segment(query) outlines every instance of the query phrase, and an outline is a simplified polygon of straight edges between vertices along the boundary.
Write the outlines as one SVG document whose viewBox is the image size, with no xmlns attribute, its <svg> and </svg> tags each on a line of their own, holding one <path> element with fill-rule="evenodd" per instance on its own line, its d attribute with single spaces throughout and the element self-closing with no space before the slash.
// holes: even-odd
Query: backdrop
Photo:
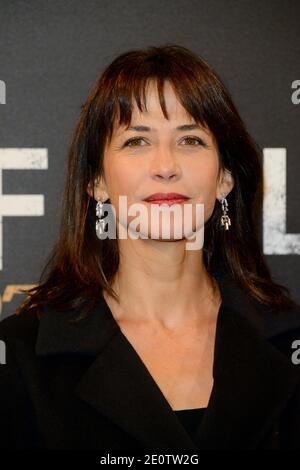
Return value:
<svg viewBox="0 0 300 470">
<path fill-rule="evenodd" d="M 263 250 L 274 278 L 288 287 L 296 301 L 300 303 L 300 227 L 299 212 L 300 200 L 299 179 L 300 171 L 299 148 L 300 86 L 300 1 L 282 1 L 150 0 L 84 0 L 45 1 L 41 0 L 0 0 L 0 267 L 1 319 L 12 314 L 25 295 L 17 293 L 17 289 L 37 283 L 42 268 L 58 233 L 61 195 L 65 177 L 67 150 L 71 132 L 89 90 L 105 66 L 119 54 L 130 49 L 170 43 L 182 45 L 205 57 L 215 69 L 229 90 L 250 132 L 263 150 L 263 161 L 265 190 L 264 207 L 257 221 Z"/>
</svg>

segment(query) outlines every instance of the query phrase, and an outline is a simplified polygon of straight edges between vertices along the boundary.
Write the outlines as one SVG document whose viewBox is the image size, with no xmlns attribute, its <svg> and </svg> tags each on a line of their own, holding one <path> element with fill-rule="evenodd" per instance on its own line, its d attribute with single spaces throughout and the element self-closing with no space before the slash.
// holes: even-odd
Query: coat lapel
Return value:
<svg viewBox="0 0 300 470">
<path fill-rule="evenodd" d="M 77 326 L 69 323 L 70 314 L 55 312 L 46 307 L 45 315 L 41 318 L 35 352 L 40 356 L 55 355 L 83 355 L 94 358 L 74 389 L 75 395 L 89 404 L 134 437 L 143 447 L 152 449 L 193 450 L 199 449 L 246 448 L 254 448 L 272 424 L 272 420 L 278 415 L 292 394 L 299 377 L 289 359 L 272 346 L 263 335 L 264 325 L 264 316 L 235 283 L 225 278 L 218 278 L 218 282 L 221 290 L 222 300 L 217 323 L 213 370 L 214 376 L 214 384 L 209 403 L 203 419 L 198 428 L 196 442 L 192 440 L 182 425 L 141 359 L 118 325 L 103 297 L 100 298 L 96 309 L 88 320 Z"/>
<path fill-rule="evenodd" d="M 197 448 L 180 422 L 142 361 L 119 327 L 103 297 L 101 297 L 97 306 L 90 319 L 76 326 L 68 321 L 73 318 L 71 313 L 59 313 L 46 307 L 40 322 L 36 346 L 36 355 L 43 357 L 57 355 L 81 355 L 95 358 L 80 379 L 74 390 L 75 395 L 86 402 L 134 437 L 145 448 L 193 450 Z"/>
<path fill-rule="evenodd" d="M 76 395 L 87 402 L 133 436 L 146 447 L 159 449 L 171 448 L 191 450 L 196 448 L 191 439 L 182 426 L 163 395 L 145 366 L 124 335 L 119 331 L 113 338 L 85 374 L 77 386 L 75 391 Z"/>
</svg>

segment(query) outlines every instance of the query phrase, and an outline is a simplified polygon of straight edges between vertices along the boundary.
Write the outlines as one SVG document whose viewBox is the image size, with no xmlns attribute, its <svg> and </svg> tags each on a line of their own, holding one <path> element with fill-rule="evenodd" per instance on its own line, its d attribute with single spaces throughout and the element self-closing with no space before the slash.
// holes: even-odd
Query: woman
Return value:
<svg viewBox="0 0 300 470">
<path fill-rule="evenodd" d="M 295 345 L 300 336 L 299 306 L 292 301 L 287 288 L 273 282 L 260 248 L 254 223 L 254 206 L 261 179 L 260 152 L 248 133 L 225 87 L 207 62 L 183 46 L 168 45 L 127 52 L 119 56 L 104 70 L 84 105 L 71 142 L 60 235 L 37 286 L 27 291 L 28 297 L 14 314 L 0 323 L 1 339 L 6 343 L 7 361 L 0 369 L 2 430 L 1 445 L 6 448 L 54 449 L 137 450 L 270 449 L 299 448 L 300 376 Z M 137 224 L 130 209 L 136 203 L 142 216 Z M 184 212 L 188 205 L 192 209 L 185 219 Z M 154 217 L 153 208 L 159 208 L 158 219 Z M 184 229 L 179 237 L 175 233 L 177 227 Z M 126 211 L 122 205 L 122 196 L 127 201 Z M 192 244 L 200 234 L 200 244 Z"/>
</svg>

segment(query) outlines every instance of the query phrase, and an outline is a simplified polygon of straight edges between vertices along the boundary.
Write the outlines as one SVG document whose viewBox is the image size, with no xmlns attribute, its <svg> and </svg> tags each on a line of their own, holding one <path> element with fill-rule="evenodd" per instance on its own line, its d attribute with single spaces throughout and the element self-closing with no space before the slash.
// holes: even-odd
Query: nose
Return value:
<svg viewBox="0 0 300 470">
<path fill-rule="evenodd" d="M 151 164 L 150 172 L 152 177 L 159 180 L 164 179 L 177 179 L 180 173 L 180 169 L 178 165 L 177 161 L 172 152 L 165 147 L 155 152 L 155 157 L 153 157 Z"/>
</svg>

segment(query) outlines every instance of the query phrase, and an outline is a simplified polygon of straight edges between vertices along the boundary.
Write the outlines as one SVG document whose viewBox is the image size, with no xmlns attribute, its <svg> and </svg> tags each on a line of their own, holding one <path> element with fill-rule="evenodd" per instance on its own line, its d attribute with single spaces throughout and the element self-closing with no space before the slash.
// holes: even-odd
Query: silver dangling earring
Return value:
<svg viewBox="0 0 300 470">
<path fill-rule="evenodd" d="M 225 193 L 221 193 L 221 197 L 222 197 L 221 201 L 220 201 L 222 205 L 222 209 L 223 213 L 221 217 L 221 225 L 225 227 L 225 230 L 229 230 L 229 226 L 231 225 L 231 221 L 228 215 L 227 216 L 228 208 L 228 203 L 225 196 L 226 196 Z"/>
<path fill-rule="evenodd" d="M 97 201 L 96 210 L 96 217 L 98 218 L 96 221 L 96 234 L 99 239 L 103 239 L 104 238 L 100 235 L 103 235 L 105 229 L 106 223 L 105 219 L 100 218 L 102 217 L 104 212 L 104 207 L 103 209 L 104 203 L 100 200 Z"/>
</svg>

